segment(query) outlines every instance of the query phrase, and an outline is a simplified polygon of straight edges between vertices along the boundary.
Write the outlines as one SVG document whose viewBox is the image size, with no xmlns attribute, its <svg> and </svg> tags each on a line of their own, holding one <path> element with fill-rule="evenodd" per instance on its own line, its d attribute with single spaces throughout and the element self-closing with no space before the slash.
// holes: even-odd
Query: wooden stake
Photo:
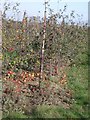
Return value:
<svg viewBox="0 0 90 120">
<path fill-rule="evenodd" d="M 45 45 L 46 33 L 46 4 L 47 4 L 46 0 L 45 1 L 45 5 L 44 18 L 44 24 L 43 37 L 42 45 L 41 54 L 41 59 L 40 70 L 40 74 L 41 72 L 40 77 L 39 85 L 40 87 L 41 80 L 45 79 L 43 78 L 44 68 L 44 51 L 45 47 L 44 49 Z"/>
</svg>

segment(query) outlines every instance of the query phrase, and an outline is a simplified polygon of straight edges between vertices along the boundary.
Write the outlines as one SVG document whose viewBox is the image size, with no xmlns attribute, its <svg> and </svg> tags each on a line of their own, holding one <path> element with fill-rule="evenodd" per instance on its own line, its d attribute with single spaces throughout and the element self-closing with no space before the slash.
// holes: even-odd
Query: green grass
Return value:
<svg viewBox="0 0 90 120">
<path fill-rule="evenodd" d="M 68 72 L 68 81 L 69 79 L 68 83 L 68 87 L 72 89 L 73 91 L 74 96 L 73 94 L 73 96 L 75 101 L 71 110 L 71 111 L 77 115 L 77 116 L 82 117 L 88 117 L 88 107 L 89 103 L 88 96 L 88 69 L 87 65 L 80 65 L 82 66 L 78 66 L 70 68 Z"/>
<path fill-rule="evenodd" d="M 16 112 L 12 113 L 5 118 L 88 118 L 88 113 L 86 113 L 82 110 L 80 105 L 76 105 L 75 103 L 74 107 L 73 107 L 70 109 L 65 109 L 61 107 L 57 106 L 50 106 L 46 105 L 38 106 L 37 109 L 36 109 L 33 111 L 31 112 L 33 113 L 27 116 L 20 113 L 14 113 Z"/>
<path fill-rule="evenodd" d="M 3 119 L 6 119 L 13 118 L 11 119 L 16 118 L 29 118 L 27 116 L 22 113 L 18 112 L 13 112 L 15 111 L 11 112 L 7 115 L 4 114 L 3 117 Z"/>
</svg>

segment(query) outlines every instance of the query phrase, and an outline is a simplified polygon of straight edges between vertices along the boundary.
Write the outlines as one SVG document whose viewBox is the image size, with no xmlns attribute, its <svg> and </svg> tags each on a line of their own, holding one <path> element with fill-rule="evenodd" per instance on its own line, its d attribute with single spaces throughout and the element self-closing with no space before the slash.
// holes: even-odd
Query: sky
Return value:
<svg viewBox="0 0 90 120">
<path fill-rule="evenodd" d="M 48 0 L 50 5 L 50 9 L 51 8 L 53 9 L 55 13 L 59 11 L 59 9 L 63 9 L 64 5 L 67 5 L 67 9 L 66 14 L 68 14 L 73 10 L 74 10 L 76 14 L 83 15 L 83 17 L 82 17 L 85 22 L 89 21 L 88 20 L 88 4 L 89 0 L 50 0 L 50 1 Z M 42 17 L 44 13 L 43 10 L 44 12 L 44 6 L 43 4 L 45 0 L 10 0 L 8 1 L 19 2 L 20 4 L 19 9 L 21 10 L 19 11 L 23 11 L 22 12 L 26 10 L 29 17 L 30 16 L 40 16 Z M 20 18 L 22 13 L 20 13 L 19 18 Z M 2 0 L 4 1 L 6 0 Z"/>
</svg>

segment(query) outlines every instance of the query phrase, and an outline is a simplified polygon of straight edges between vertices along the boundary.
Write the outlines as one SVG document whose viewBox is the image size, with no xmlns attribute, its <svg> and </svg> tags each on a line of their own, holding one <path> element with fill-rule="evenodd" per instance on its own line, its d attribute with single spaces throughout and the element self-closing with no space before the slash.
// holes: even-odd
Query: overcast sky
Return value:
<svg viewBox="0 0 90 120">
<path fill-rule="evenodd" d="M 51 8 L 55 11 L 53 12 L 57 12 L 60 10 L 58 9 L 63 9 L 63 6 L 66 5 L 67 5 L 67 12 L 65 13 L 69 14 L 70 12 L 70 11 L 74 10 L 75 12 L 76 13 L 80 15 L 83 15 L 83 20 L 86 22 L 88 19 L 88 4 L 89 0 L 50 0 L 50 8 Z M 11 1 L 16 2 L 20 2 L 20 8 L 19 6 L 20 11 L 22 11 L 26 10 L 29 16 L 41 16 L 41 17 L 43 16 L 44 6 L 43 4 L 45 0 L 8 0 Z M 40 12 L 40 13 L 38 12 L 39 10 Z M 2 0 L 4 1 L 6 0 Z"/>
</svg>

